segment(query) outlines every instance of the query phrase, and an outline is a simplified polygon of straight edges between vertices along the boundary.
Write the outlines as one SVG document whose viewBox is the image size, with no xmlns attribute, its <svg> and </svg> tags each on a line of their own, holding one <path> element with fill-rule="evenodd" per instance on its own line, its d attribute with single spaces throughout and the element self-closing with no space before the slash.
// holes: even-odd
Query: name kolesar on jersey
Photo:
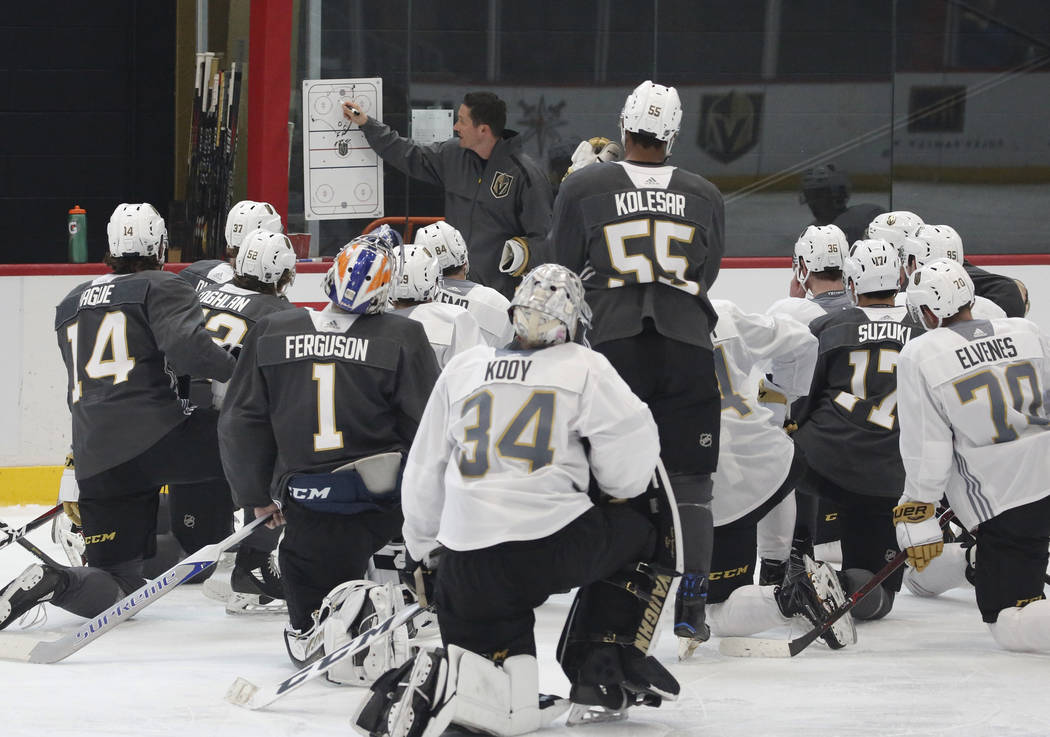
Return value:
<svg viewBox="0 0 1050 737">
<path fill-rule="evenodd" d="M 613 194 L 618 217 L 642 211 L 655 212 L 679 217 L 685 219 L 685 212 L 686 196 L 677 193 L 655 190 L 636 190 Z"/>
<path fill-rule="evenodd" d="M 351 336 L 327 334 L 300 334 L 285 336 L 285 359 L 295 359 L 311 357 L 326 358 L 331 357 L 363 362 L 367 360 L 369 339 L 361 339 Z"/>
</svg>

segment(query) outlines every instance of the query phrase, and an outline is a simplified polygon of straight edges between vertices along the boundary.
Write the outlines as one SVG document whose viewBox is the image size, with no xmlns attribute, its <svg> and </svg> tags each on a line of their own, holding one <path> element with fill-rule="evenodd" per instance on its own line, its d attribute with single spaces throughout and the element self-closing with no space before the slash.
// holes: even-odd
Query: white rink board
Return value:
<svg viewBox="0 0 1050 737">
<path fill-rule="evenodd" d="M 61 465 L 68 450 L 70 439 L 69 413 L 66 404 L 66 375 L 57 346 L 53 323 L 55 307 L 72 288 L 89 278 L 82 275 L 49 275 L 45 276 L 0 277 L 0 290 L 7 319 L 0 326 L 0 344 L 11 348 L 0 375 L 8 380 L 0 382 L 0 406 L 19 409 L 8 416 L 0 433 L 0 466 Z M 712 297 L 734 300 L 745 311 L 762 312 L 775 301 L 787 295 L 790 269 L 753 269 L 723 268 L 712 291 Z M 1050 332 L 1050 299 L 1044 297 L 1050 285 L 1050 266 L 993 266 L 989 270 L 1022 279 L 1029 287 L 1032 310 L 1029 317 Z M 292 301 L 314 303 L 326 301 L 320 285 L 323 273 L 300 273 L 287 294 Z"/>
<path fill-rule="evenodd" d="M 858 626 L 859 640 L 855 646 L 834 653 L 819 642 L 791 660 L 732 659 L 718 654 L 716 637 L 689 662 L 679 664 L 666 618 L 656 653 L 682 684 L 680 700 L 657 709 L 636 708 L 627 722 L 567 728 L 562 718 L 540 734 L 558 737 L 945 737 L 1046 737 L 1050 720 L 1050 701 L 1045 697 L 1050 656 L 1005 653 L 996 648 L 976 609 L 972 590 L 959 590 L 939 599 L 923 600 L 902 592 L 887 619 Z M 283 649 L 281 616 L 231 617 L 194 587 L 182 587 L 60 664 L 40 665 L 0 662 L 0 733 L 7 737 L 154 737 L 299 737 L 303 735 L 354 735 L 348 723 L 365 690 L 311 682 L 263 711 L 249 712 L 225 703 L 222 695 L 238 675 L 258 684 L 280 681 L 294 671 Z M 571 598 L 560 594 L 536 611 L 541 692 L 568 695 L 568 685 L 554 659 L 555 646 Z M 0 555 L 0 585 L 10 580 L 33 560 L 22 548 L 12 548 Z M 68 632 L 79 619 L 48 606 L 49 620 L 36 634 Z M 43 511 L 44 507 L 0 508 L 0 520 L 21 524 Z M 42 528 L 31 536 L 52 555 L 61 556 Z"/>
</svg>

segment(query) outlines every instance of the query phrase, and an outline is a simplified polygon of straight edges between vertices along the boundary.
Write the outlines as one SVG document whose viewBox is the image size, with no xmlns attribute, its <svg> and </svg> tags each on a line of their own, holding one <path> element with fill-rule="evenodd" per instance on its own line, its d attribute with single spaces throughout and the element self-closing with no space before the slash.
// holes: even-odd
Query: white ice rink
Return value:
<svg viewBox="0 0 1050 737">
<path fill-rule="evenodd" d="M 676 663 L 674 638 L 666 630 L 656 652 L 683 685 L 679 700 L 657 709 L 638 708 L 626 722 L 566 728 L 561 720 L 544 734 L 617 737 L 835 737 L 869 735 L 881 737 L 1009 737 L 1050 735 L 1050 656 L 1008 654 L 997 650 L 975 607 L 972 590 L 958 590 L 937 600 L 921 600 L 902 592 L 887 620 L 860 625 L 858 645 L 834 653 L 818 642 L 792 660 L 732 659 L 719 655 L 715 639 L 687 663 Z M 281 617 L 231 617 L 193 586 L 183 586 L 63 662 L 51 666 L 0 662 L 0 737 L 56 737 L 92 735 L 156 735 L 244 737 L 350 735 L 349 719 L 364 690 L 312 682 L 260 712 L 249 712 L 226 703 L 222 696 L 237 675 L 259 684 L 278 681 L 294 671 L 283 650 Z M 541 690 L 567 695 L 567 684 L 552 655 L 569 602 L 568 595 L 555 597 L 538 611 L 537 637 L 541 663 Z M 34 558 L 16 545 L 0 550 L 0 586 L 18 574 Z M 48 621 L 36 632 L 55 635 L 69 631 L 77 618 L 48 606 Z M 0 520 L 21 524 L 45 510 L 41 507 L 0 508 Z M 61 561 L 45 527 L 31 533 L 31 538 Z"/>
</svg>

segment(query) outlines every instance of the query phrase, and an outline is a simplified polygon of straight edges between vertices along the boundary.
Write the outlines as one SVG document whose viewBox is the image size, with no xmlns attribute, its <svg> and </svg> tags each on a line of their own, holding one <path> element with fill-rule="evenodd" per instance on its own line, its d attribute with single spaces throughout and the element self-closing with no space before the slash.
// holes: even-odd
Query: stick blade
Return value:
<svg viewBox="0 0 1050 737">
<path fill-rule="evenodd" d="M 789 642 L 780 640 L 743 637 L 723 637 L 719 644 L 719 651 L 724 655 L 735 657 L 758 658 L 791 658 L 792 654 Z"/>
<path fill-rule="evenodd" d="M 252 700 L 258 691 L 258 687 L 242 677 L 238 677 L 231 685 L 228 689 L 224 699 L 230 703 L 251 710 L 259 707 Z"/>
</svg>

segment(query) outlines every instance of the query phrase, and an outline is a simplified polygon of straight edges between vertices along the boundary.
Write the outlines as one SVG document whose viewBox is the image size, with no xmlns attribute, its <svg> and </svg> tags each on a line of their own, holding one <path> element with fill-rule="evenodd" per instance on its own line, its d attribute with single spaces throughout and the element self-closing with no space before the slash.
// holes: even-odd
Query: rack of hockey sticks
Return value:
<svg viewBox="0 0 1050 737">
<path fill-rule="evenodd" d="M 232 204 L 234 173 L 238 133 L 238 122 L 243 73 L 234 61 L 228 70 L 220 69 L 221 55 L 206 51 L 196 56 L 194 105 L 192 118 L 187 187 L 187 219 L 191 229 L 191 253 L 183 256 L 225 258 L 224 224 L 226 215 Z"/>
<path fill-rule="evenodd" d="M 75 631 L 53 640 L 41 638 L 31 634 L 0 632 L 0 660 L 6 660 L 37 663 L 53 663 L 61 661 L 167 594 L 179 585 L 215 563 L 221 553 L 249 535 L 255 528 L 269 519 L 269 514 L 248 523 L 223 540 L 202 548 L 111 606 L 106 610 L 78 627 Z"/>
</svg>

